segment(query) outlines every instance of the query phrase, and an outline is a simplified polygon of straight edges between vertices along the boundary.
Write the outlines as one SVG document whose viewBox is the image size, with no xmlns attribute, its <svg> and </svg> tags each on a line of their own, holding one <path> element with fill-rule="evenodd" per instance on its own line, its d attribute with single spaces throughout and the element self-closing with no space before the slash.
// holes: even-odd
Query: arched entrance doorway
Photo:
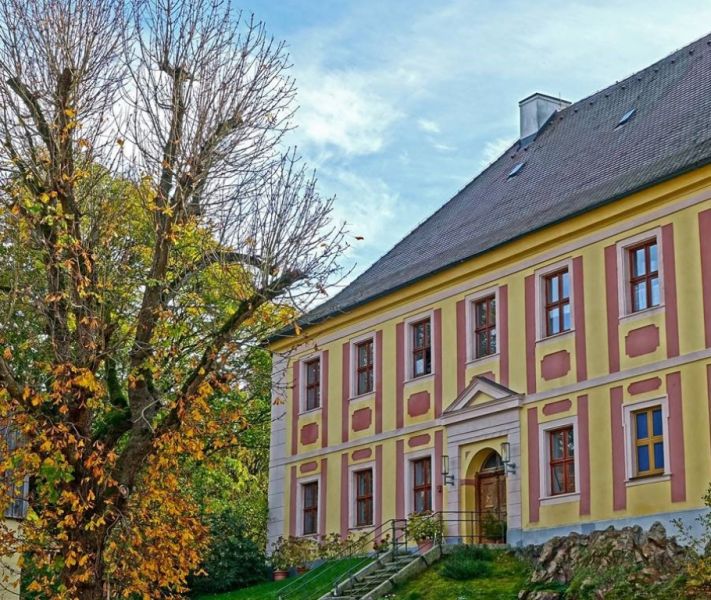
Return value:
<svg viewBox="0 0 711 600">
<path fill-rule="evenodd" d="M 495 451 L 491 451 L 477 474 L 476 492 L 479 524 L 478 528 L 479 543 L 502 543 L 506 541 L 506 479 L 504 466 L 500 455 Z"/>
<path fill-rule="evenodd" d="M 472 460 L 467 471 L 467 480 L 473 488 L 466 498 L 466 509 L 468 522 L 467 535 L 471 543 L 506 543 L 507 515 L 507 498 L 505 469 L 499 453 L 489 448 L 480 451 Z"/>
</svg>

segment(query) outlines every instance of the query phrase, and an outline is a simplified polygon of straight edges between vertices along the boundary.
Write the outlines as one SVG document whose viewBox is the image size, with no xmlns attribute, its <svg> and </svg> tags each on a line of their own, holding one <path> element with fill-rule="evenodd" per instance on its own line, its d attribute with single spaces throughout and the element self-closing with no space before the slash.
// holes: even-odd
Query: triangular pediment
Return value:
<svg viewBox="0 0 711 600">
<path fill-rule="evenodd" d="M 476 406 L 501 401 L 508 400 L 519 395 L 518 393 L 483 376 L 476 376 L 472 380 L 443 413 L 448 414 Z"/>
</svg>

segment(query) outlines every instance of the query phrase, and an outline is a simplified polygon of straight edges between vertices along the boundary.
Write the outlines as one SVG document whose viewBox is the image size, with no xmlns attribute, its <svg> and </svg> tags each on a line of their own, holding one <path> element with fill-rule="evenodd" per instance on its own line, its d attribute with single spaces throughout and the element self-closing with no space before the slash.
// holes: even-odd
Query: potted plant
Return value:
<svg viewBox="0 0 711 600">
<path fill-rule="evenodd" d="M 293 554 L 293 563 L 296 567 L 297 574 L 302 574 L 309 570 L 309 563 L 317 557 L 318 553 L 318 544 L 315 540 L 308 538 L 292 538 Z"/>
<path fill-rule="evenodd" d="M 443 527 L 441 519 L 430 511 L 426 511 L 422 513 L 414 513 L 408 518 L 407 531 L 408 537 L 415 539 L 418 545 L 420 552 L 424 552 L 432 548 L 434 542 L 441 538 L 443 531 Z"/>
<path fill-rule="evenodd" d="M 280 581 L 288 577 L 288 570 L 291 566 L 291 559 L 292 561 L 290 546 L 291 546 L 290 541 L 285 538 L 280 536 L 277 540 L 273 551 L 270 558 L 271 563 L 274 570 L 274 581 Z"/>
</svg>

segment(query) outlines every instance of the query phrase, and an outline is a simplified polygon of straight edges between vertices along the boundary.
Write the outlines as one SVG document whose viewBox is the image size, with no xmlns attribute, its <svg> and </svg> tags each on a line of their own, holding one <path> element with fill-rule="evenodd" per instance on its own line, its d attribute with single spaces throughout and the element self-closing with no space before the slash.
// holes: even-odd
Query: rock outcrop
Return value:
<svg viewBox="0 0 711 600">
<path fill-rule="evenodd" d="M 648 582 L 657 584 L 677 575 L 682 571 L 688 558 L 687 550 L 672 537 L 668 537 L 664 528 L 660 523 L 654 523 L 648 532 L 637 526 L 617 530 L 612 527 L 586 535 L 573 533 L 567 536 L 554 538 L 540 546 L 528 548 L 522 552 L 523 556 L 531 560 L 534 569 L 530 582 L 536 591 L 522 591 L 518 598 L 528 600 L 551 600 L 559 596 L 554 592 L 540 590 L 547 584 L 568 584 L 585 573 L 620 571 L 634 584 L 644 585 Z M 604 590 L 600 590 L 600 597 L 604 599 Z"/>
</svg>

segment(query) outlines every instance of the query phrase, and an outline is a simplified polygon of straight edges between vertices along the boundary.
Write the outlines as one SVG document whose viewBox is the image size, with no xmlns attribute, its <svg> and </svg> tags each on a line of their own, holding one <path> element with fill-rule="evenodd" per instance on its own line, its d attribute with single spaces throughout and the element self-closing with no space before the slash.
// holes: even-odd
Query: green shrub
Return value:
<svg viewBox="0 0 711 600">
<path fill-rule="evenodd" d="M 473 560 L 486 561 L 493 561 L 497 555 L 492 549 L 485 546 L 478 546 L 466 545 L 464 546 L 459 546 L 452 551 L 452 556 Z"/>
<path fill-rule="evenodd" d="M 209 522 L 211 534 L 211 546 L 201 568 L 205 575 L 191 575 L 189 583 L 192 593 L 211 593 L 222 592 L 252 585 L 266 580 L 268 573 L 264 553 L 247 535 L 244 525 L 237 514 L 230 509 L 210 517 Z"/>
<path fill-rule="evenodd" d="M 441 575 L 446 578 L 454 580 L 467 580 L 477 578 L 481 578 L 490 576 L 492 572 L 492 566 L 490 561 L 480 560 L 470 558 L 463 556 L 452 555 L 442 563 Z"/>
</svg>

